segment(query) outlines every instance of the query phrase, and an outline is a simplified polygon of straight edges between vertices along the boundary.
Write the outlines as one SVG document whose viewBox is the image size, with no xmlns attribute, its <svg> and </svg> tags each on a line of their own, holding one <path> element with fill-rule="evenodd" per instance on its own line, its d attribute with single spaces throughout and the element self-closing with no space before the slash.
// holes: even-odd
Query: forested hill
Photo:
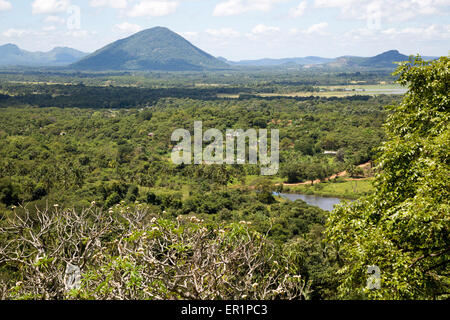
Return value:
<svg viewBox="0 0 450 320">
<path fill-rule="evenodd" d="M 408 56 L 405 55 L 396 50 L 391 50 L 382 53 L 378 55 L 371 57 L 367 57 L 345 56 L 337 58 L 331 62 L 326 65 L 331 67 L 344 68 L 364 68 L 377 69 L 382 68 L 395 69 L 397 65 L 394 63 L 399 62 L 408 61 Z M 435 58 L 429 59 L 431 60 Z"/>
<path fill-rule="evenodd" d="M 100 49 L 85 58 L 70 66 L 75 69 L 88 70 L 154 70 L 177 71 L 195 70 L 224 69 L 228 68 L 228 65 L 196 47 L 179 35 L 166 28 L 160 27 L 156 27 L 142 31 L 127 38 L 119 40 Z"/>
</svg>

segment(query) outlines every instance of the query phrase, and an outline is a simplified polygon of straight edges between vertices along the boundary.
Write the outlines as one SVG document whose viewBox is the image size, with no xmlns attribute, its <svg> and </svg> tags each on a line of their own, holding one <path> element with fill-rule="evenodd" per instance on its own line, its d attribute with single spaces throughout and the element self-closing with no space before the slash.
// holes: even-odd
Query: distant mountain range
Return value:
<svg viewBox="0 0 450 320">
<path fill-rule="evenodd" d="M 75 62 L 89 54 L 71 48 L 63 47 L 58 47 L 48 52 L 31 52 L 20 49 L 17 45 L 11 44 L 0 46 L 0 66 L 65 66 Z"/>
<path fill-rule="evenodd" d="M 372 68 L 376 69 L 383 68 L 394 69 L 396 66 L 395 62 L 406 61 L 410 58 L 396 50 L 391 50 L 381 54 L 371 57 L 344 56 L 336 58 L 325 58 L 312 56 L 300 58 L 268 59 L 250 60 L 245 60 L 236 62 L 227 60 L 221 57 L 218 58 L 232 66 L 251 67 L 275 67 L 304 66 L 313 67 L 315 66 L 337 68 Z M 439 57 L 422 57 L 426 60 L 433 60 Z"/>
<path fill-rule="evenodd" d="M 275 66 L 286 65 L 284 66 L 295 65 L 308 65 L 325 64 L 329 62 L 333 61 L 333 59 L 317 57 L 313 56 L 308 56 L 310 57 L 296 58 L 270 59 L 269 58 L 256 60 L 244 60 L 236 62 L 227 60 L 227 59 L 221 57 L 217 58 L 231 65 L 240 66 L 258 66 L 262 67 Z"/>
<path fill-rule="evenodd" d="M 378 55 L 371 57 L 364 57 L 346 56 L 337 58 L 326 65 L 333 67 L 351 67 L 374 68 L 395 68 L 395 62 L 408 61 L 409 57 L 400 53 L 399 51 L 395 50 L 391 50 Z"/>
<path fill-rule="evenodd" d="M 391 50 L 373 57 L 366 57 L 346 56 L 335 58 L 325 58 L 313 56 L 296 58 L 245 60 L 236 62 L 230 61 L 222 57 L 216 58 L 198 48 L 179 35 L 164 27 L 155 27 L 137 33 L 129 37 L 114 42 L 90 54 L 68 48 L 56 48 L 48 52 L 29 52 L 21 49 L 14 44 L 0 45 L 0 66 L 61 66 L 71 69 L 97 71 L 123 70 L 162 71 L 188 71 L 221 70 L 234 68 L 255 67 L 318 67 L 341 68 L 369 68 L 373 69 L 384 68 L 395 69 L 395 62 L 408 60 L 408 56 L 402 54 L 396 50 Z M 423 57 L 428 60 L 436 59 L 436 57 Z"/>
</svg>

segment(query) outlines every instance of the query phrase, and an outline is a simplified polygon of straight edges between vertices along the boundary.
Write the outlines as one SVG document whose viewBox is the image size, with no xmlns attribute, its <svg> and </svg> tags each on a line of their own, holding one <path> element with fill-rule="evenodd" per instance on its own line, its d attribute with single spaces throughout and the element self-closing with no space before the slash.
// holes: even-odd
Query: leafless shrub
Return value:
<svg viewBox="0 0 450 320">
<path fill-rule="evenodd" d="M 47 209 L 42 211 L 38 210 L 32 215 L 28 209 L 23 207 L 15 211 L 12 217 L 3 222 L 0 231 L 6 238 L 0 245 L 0 264 L 6 264 L 19 270 L 22 278 L 16 291 L 25 293 L 31 297 L 38 297 L 46 299 L 62 299 L 64 295 L 64 277 L 66 265 L 71 264 L 79 266 L 83 268 L 95 252 L 101 249 L 101 238 L 111 232 L 114 228 L 110 229 L 114 222 L 112 216 L 105 215 L 102 211 L 91 208 L 78 213 L 74 210 L 60 210 L 56 205 L 53 210 Z"/>
<path fill-rule="evenodd" d="M 8 283 L 8 290 L 0 288 L 1 298 L 64 299 L 240 299 L 303 299 L 308 297 L 309 287 L 298 275 L 291 274 L 292 267 L 287 264 L 270 244 L 264 235 L 251 231 L 245 222 L 221 227 L 211 226 L 195 217 L 184 217 L 173 220 L 149 214 L 144 206 L 139 205 L 132 209 L 119 206 L 109 211 L 98 210 L 94 206 L 78 213 L 74 210 L 61 210 L 57 207 L 37 212 L 33 217 L 25 207 L 15 211 L 12 217 L 3 222 L 0 231 L 5 238 L 0 244 L 0 264 L 19 271 L 18 283 Z M 79 267 L 81 271 L 81 281 L 73 277 Z M 72 273 L 71 283 L 67 285 L 67 273 Z"/>
<path fill-rule="evenodd" d="M 6 283 L 0 281 L 0 300 L 5 300 L 7 297 L 7 287 Z"/>
</svg>

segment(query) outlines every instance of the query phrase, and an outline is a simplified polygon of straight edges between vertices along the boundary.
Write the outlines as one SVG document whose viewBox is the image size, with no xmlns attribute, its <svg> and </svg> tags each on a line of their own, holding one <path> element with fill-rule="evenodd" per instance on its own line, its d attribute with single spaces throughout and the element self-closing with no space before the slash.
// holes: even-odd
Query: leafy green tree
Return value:
<svg viewBox="0 0 450 320">
<path fill-rule="evenodd" d="M 161 204 L 161 202 L 156 195 L 152 192 L 148 192 L 146 196 L 146 201 L 148 204 L 159 205 Z"/>
<path fill-rule="evenodd" d="M 32 196 L 31 200 L 38 200 L 42 198 L 47 195 L 48 192 L 47 191 L 42 183 L 38 183 L 35 188 L 34 188 L 32 192 Z"/>
<path fill-rule="evenodd" d="M 450 291 L 449 270 L 450 241 L 449 237 L 450 217 L 450 123 L 449 100 L 450 76 L 450 58 L 444 57 L 432 62 L 425 62 L 418 56 L 408 62 L 401 64 L 396 72 L 400 84 L 409 86 L 409 90 L 400 105 L 389 107 L 391 114 L 386 124 L 387 140 L 382 146 L 379 160 L 375 194 L 349 205 L 339 207 L 330 215 L 327 233 L 328 240 L 340 248 L 346 266 L 341 271 L 345 278 L 340 287 L 340 294 L 345 297 L 367 297 L 373 299 L 435 299 L 448 297 Z M 366 286 L 369 264 L 380 267 L 380 290 L 369 290 L 370 286 Z"/>
<path fill-rule="evenodd" d="M 105 207 L 108 208 L 114 206 L 114 205 L 119 203 L 122 199 L 117 192 L 114 192 L 108 197 L 105 203 Z"/>
<path fill-rule="evenodd" d="M 340 162 L 344 162 L 345 158 L 345 153 L 344 149 L 339 149 L 336 154 L 336 159 Z"/>
<path fill-rule="evenodd" d="M 137 186 L 133 185 L 131 185 L 128 189 L 126 197 L 126 201 L 131 202 L 135 202 L 139 196 L 139 189 Z"/>
<path fill-rule="evenodd" d="M 342 276 L 337 272 L 339 268 L 337 251 L 333 247 L 324 243 L 323 225 L 314 224 L 309 232 L 304 234 L 289 241 L 284 245 L 283 250 L 289 260 L 298 267 L 300 273 L 306 281 L 310 281 L 312 290 L 311 299 L 336 299 L 337 288 L 339 284 L 339 280 Z"/>
<path fill-rule="evenodd" d="M 284 164 L 281 168 L 280 172 L 281 176 L 287 178 L 287 182 L 290 183 L 295 183 L 303 181 L 303 180 L 306 176 L 306 169 L 304 164 L 303 164 L 299 161 L 292 160 Z"/>
<path fill-rule="evenodd" d="M 274 192 L 276 188 L 275 186 L 269 179 L 265 178 L 261 178 L 256 182 L 257 198 L 259 201 L 265 204 L 271 204 L 275 202 L 276 202 L 272 192 Z"/>
<path fill-rule="evenodd" d="M 7 178 L 2 178 L 4 179 L 0 179 L 0 202 L 8 206 L 16 204 L 19 202 L 19 195 L 20 191 L 18 187 L 19 186 L 17 186 L 11 182 L 11 180 Z"/>
<path fill-rule="evenodd" d="M 304 139 L 299 139 L 295 144 L 295 148 L 298 152 L 299 151 L 305 155 L 314 155 L 315 151 L 316 152 L 314 143 L 314 139 L 310 138 L 302 138 Z"/>
</svg>

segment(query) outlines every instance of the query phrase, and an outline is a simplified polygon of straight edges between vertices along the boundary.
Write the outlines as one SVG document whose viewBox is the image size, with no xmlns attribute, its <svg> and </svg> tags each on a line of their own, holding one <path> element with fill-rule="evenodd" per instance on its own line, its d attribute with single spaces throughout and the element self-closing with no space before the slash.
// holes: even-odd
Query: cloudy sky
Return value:
<svg viewBox="0 0 450 320">
<path fill-rule="evenodd" d="M 140 30 L 156 26 L 165 26 L 180 34 L 207 52 L 233 60 L 265 58 L 299 57 L 313 55 L 325 57 L 348 55 L 370 56 L 392 49 L 397 49 L 406 54 L 448 55 L 450 48 L 450 0 L 0 0 L 0 44 L 14 43 L 27 50 L 36 51 L 47 51 L 57 46 L 67 46 L 87 52 L 91 52 L 113 41 L 130 35 Z"/>
</svg>

